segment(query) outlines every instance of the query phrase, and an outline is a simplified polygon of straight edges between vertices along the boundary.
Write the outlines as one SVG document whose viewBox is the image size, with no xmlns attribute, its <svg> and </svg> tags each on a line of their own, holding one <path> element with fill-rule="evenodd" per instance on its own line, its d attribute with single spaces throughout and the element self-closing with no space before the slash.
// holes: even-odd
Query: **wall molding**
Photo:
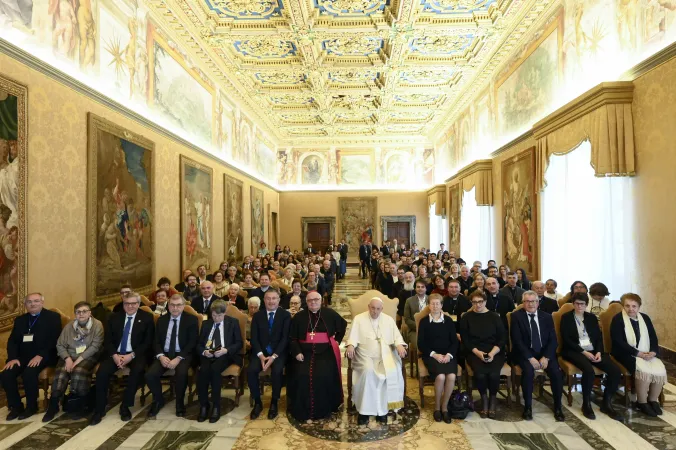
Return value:
<svg viewBox="0 0 676 450">
<path fill-rule="evenodd" d="M 409 242 L 408 247 L 410 248 L 416 241 L 416 225 L 417 217 L 414 215 L 407 215 L 403 216 L 380 216 L 381 227 L 382 243 L 389 239 L 387 235 L 387 223 L 392 222 L 409 222 Z"/>
<path fill-rule="evenodd" d="M 202 148 L 190 142 L 169 130 L 155 123 L 131 109 L 121 104 L 88 86 L 82 82 L 41 60 L 3 38 L 0 38 L 0 52 L 8 56 L 30 68 L 39 72 L 44 75 L 110 109 L 138 123 L 146 128 L 194 151 L 208 158 L 216 163 L 233 171 L 253 182 L 262 184 L 278 193 L 281 192 L 277 187 L 264 180 L 253 177 L 248 173 L 226 162 Z"/>
<path fill-rule="evenodd" d="M 329 223 L 330 229 L 330 238 L 336 245 L 336 223 L 337 221 L 336 216 L 316 216 L 312 217 L 301 217 L 302 243 L 304 249 L 308 248 L 308 225 L 314 223 Z M 322 248 L 321 251 L 325 251 Z"/>
<path fill-rule="evenodd" d="M 445 184 L 449 185 L 454 184 L 455 181 L 458 181 L 480 171 L 492 171 L 492 159 L 484 159 L 482 160 L 477 160 L 467 165 L 451 177 L 446 180 Z"/>
</svg>

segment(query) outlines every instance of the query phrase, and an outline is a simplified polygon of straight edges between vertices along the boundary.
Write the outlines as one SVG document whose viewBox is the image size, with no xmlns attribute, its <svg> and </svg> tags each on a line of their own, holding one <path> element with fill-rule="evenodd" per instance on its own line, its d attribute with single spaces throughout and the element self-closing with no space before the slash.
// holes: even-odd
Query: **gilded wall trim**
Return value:
<svg viewBox="0 0 676 450">
<path fill-rule="evenodd" d="M 622 74 L 618 79 L 622 81 L 632 81 L 640 77 L 650 71 L 676 57 L 676 42 L 674 42 L 663 49 L 637 64 Z"/>
<path fill-rule="evenodd" d="M 482 171 L 492 171 L 492 159 L 485 159 L 483 160 L 477 160 L 469 164 L 445 181 L 445 184 L 449 185 L 456 184 L 453 182 L 459 181 L 477 172 Z"/>
<path fill-rule="evenodd" d="M 151 121 L 145 117 L 113 100 L 88 86 L 76 79 L 46 63 L 4 39 L 0 38 L 0 52 L 70 88 L 77 92 L 90 98 L 115 112 L 120 114 L 161 135 L 200 154 L 254 182 L 262 184 L 272 189 L 276 192 L 280 192 L 277 187 L 262 179 L 255 178 L 243 170 L 231 165 L 205 150 Z"/>
</svg>

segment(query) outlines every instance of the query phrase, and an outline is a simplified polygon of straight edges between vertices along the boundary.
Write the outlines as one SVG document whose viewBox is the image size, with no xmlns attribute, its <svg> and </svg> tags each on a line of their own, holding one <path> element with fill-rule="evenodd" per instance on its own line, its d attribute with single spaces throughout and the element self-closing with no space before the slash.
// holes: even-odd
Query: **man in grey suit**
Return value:
<svg viewBox="0 0 676 450">
<path fill-rule="evenodd" d="M 414 315 L 422 310 L 428 303 L 428 297 L 426 294 L 427 287 L 423 279 L 418 279 L 415 284 L 415 289 L 416 295 L 407 299 L 404 310 L 404 321 L 408 328 L 407 343 L 417 343 L 417 333 Z"/>
<path fill-rule="evenodd" d="M 525 291 L 525 290 L 515 285 L 517 281 L 517 276 L 515 272 L 508 272 L 507 277 L 507 283 L 499 292 L 512 299 L 515 305 L 518 305 L 522 303 L 522 297 Z"/>
</svg>

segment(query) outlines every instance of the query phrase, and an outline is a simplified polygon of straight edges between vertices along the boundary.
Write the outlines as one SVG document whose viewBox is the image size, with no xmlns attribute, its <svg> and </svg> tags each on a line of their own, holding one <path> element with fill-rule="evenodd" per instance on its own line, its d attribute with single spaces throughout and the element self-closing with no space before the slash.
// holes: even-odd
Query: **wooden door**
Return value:
<svg viewBox="0 0 676 450">
<path fill-rule="evenodd" d="M 330 223 L 307 223 L 307 233 L 308 243 L 311 243 L 315 252 L 320 251 L 324 253 L 328 247 L 331 238 L 330 233 Z"/>
<path fill-rule="evenodd" d="M 410 222 L 387 222 L 387 238 L 392 244 L 396 238 L 398 245 L 405 244 L 406 248 L 410 248 Z"/>
</svg>

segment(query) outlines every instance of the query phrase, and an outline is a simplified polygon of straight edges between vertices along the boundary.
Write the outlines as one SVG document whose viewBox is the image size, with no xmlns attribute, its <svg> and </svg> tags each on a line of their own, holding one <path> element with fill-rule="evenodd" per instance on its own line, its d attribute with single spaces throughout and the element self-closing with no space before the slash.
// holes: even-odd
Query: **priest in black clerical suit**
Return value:
<svg viewBox="0 0 676 450">
<path fill-rule="evenodd" d="M 343 402 L 343 394 L 341 378 L 340 352 L 338 345 L 345 335 L 347 323 L 339 314 L 331 309 L 321 307 L 321 295 L 315 291 L 310 291 L 306 298 L 308 309 L 298 312 L 292 320 L 290 334 L 290 361 L 288 366 L 289 372 L 287 391 L 287 412 L 300 421 L 325 418 L 337 410 Z"/>
</svg>

